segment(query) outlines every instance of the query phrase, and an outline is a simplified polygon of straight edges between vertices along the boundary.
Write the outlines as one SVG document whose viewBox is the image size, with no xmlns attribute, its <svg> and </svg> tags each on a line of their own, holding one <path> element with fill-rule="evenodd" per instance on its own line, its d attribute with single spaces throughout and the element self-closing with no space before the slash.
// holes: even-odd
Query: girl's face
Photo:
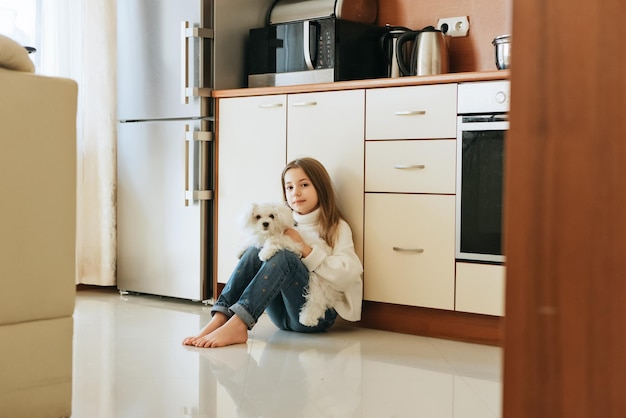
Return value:
<svg viewBox="0 0 626 418">
<path fill-rule="evenodd" d="M 295 167 L 286 171 L 284 177 L 284 187 L 288 205 L 296 212 L 303 215 L 311 212 L 318 208 L 319 204 L 317 193 L 311 181 L 305 173 L 303 169 L 299 167 Z"/>
</svg>

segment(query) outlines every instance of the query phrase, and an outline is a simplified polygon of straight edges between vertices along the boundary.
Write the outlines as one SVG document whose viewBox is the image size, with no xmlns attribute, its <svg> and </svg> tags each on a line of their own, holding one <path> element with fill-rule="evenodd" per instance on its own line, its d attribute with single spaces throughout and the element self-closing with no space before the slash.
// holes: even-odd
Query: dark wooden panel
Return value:
<svg viewBox="0 0 626 418">
<path fill-rule="evenodd" d="M 585 0 L 526 0 L 514 2 L 514 57 L 511 72 L 512 85 L 511 129 L 507 140 L 505 198 L 505 244 L 507 259 L 506 319 L 504 369 L 503 416 L 509 418 L 546 417 L 557 418 L 626 417 L 626 362 L 623 357 L 626 350 L 626 264 L 623 259 L 626 252 L 626 119 L 623 114 L 626 107 L 626 63 L 621 22 L 626 14 L 626 2 L 615 0 L 596 2 Z M 558 21 L 558 31 L 545 30 Z"/>
<path fill-rule="evenodd" d="M 423 308 L 366 301 L 363 307 L 362 319 L 356 326 L 392 331 L 409 334 L 441 338 L 492 345 L 501 345 L 504 329 L 504 319 L 500 317 L 464 313 L 452 311 Z"/>
</svg>

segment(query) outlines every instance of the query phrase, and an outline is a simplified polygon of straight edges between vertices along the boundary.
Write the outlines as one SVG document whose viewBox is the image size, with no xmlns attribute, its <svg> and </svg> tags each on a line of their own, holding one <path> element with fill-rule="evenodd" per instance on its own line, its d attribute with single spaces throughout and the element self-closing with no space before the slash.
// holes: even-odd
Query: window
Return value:
<svg viewBox="0 0 626 418">
<path fill-rule="evenodd" d="M 41 0 L 0 0 L 0 33 L 10 38 L 23 45 L 40 49 L 41 29 L 39 14 Z M 41 66 L 40 58 L 41 54 L 33 53 L 29 55 L 38 70 Z"/>
<path fill-rule="evenodd" d="M 22 45 L 35 47 L 37 51 L 29 56 L 34 61 L 37 74 L 74 79 L 78 85 L 77 139 L 77 283 L 96 284 L 109 286 L 115 284 L 115 185 L 116 101 L 115 94 L 116 0 L 0 0 L 0 33 L 11 38 Z"/>
</svg>

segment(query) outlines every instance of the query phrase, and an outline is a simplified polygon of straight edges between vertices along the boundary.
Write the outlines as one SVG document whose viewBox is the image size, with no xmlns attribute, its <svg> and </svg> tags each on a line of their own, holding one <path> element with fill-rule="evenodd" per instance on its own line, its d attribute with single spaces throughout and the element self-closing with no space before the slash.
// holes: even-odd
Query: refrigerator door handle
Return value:
<svg viewBox="0 0 626 418">
<path fill-rule="evenodd" d="M 189 38 L 197 37 L 204 39 L 214 39 L 214 31 L 211 29 L 195 27 L 190 27 L 190 21 L 182 21 L 181 24 L 181 100 L 183 104 L 189 104 L 189 97 L 210 97 L 212 88 L 194 87 L 189 86 Z"/>
<path fill-rule="evenodd" d="M 206 131 L 190 131 L 189 125 L 185 125 L 185 165 L 184 163 L 185 171 L 185 206 L 189 206 L 190 201 L 213 200 L 213 190 L 193 190 L 193 186 L 190 190 L 189 172 L 190 170 L 190 153 L 193 148 L 192 141 L 199 141 L 201 144 L 213 141 L 213 133 Z"/>
</svg>

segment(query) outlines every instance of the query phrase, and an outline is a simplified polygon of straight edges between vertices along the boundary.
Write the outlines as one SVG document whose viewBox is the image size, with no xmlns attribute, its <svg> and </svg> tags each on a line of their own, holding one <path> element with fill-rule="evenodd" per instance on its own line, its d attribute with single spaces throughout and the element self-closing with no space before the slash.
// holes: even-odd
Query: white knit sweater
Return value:
<svg viewBox="0 0 626 418">
<path fill-rule="evenodd" d="M 350 321 L 358 321 L 361 317 L 363 287 L 362 276 L 363 268 L 354 248 L 351 229 L 347 222 L 341 220 L 339 225 L 337 238 L 330 254 L 318 244 L 306 241 L 307 236 L 319 237 L 318 228 L 319 209 L 303 216 L 294 212 L 294 218 L 297 223 L 296 229 L 300 232 L 304 240 L 313 250 L 308 256 L 301 259 L 309 271 L 316 273 L 318 277 L 328 281 L 334 288 L 342 292 L 344 296 L 341 301 L 335 304 L 334 308 L 341 317 Z"/>
</svg>

